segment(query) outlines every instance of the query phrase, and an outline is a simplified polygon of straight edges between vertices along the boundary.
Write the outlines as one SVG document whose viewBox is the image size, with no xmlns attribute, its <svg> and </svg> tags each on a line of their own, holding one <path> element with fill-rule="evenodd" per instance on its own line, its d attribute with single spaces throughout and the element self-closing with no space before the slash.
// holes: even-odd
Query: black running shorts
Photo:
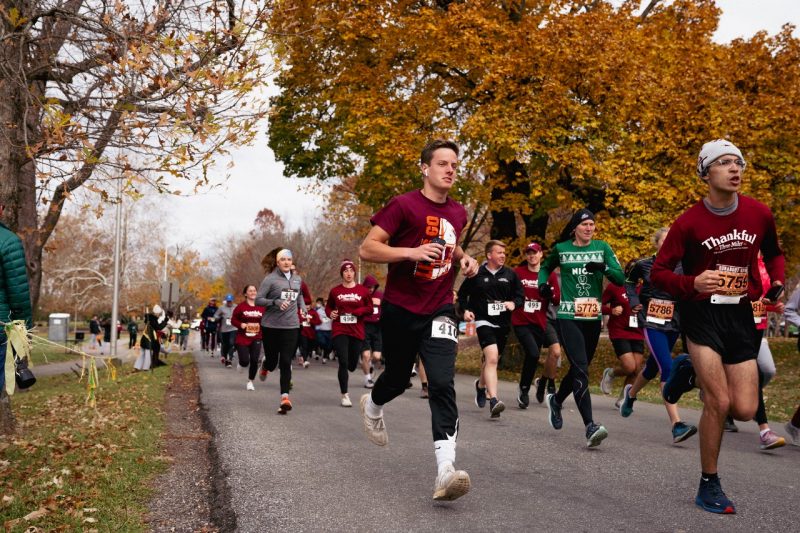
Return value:
<svg viewBox="0 0 800 533">
<path fill-rule="evenodd" d="M 544 337 L 542 347 L 547 348 L 555 344 L 559 344 L 558 333 L 557 333 L 555 320 L 548 319 L 546 328 L 544 333 Z"/>
<path fill-rule="evenodd" d="M 741 304 L 713 304 L 708 300 L 679 302 L 678 307 L 681 318 L 682 331 L 690 341 L 696 344 L 709 347 L 720 355 L 724 364 L 735 364 L 757 358 L 761 341 L 761 333 L 756 328 L 750 301 L 744 298 Z"/>
<path fill-rule="evenodd" d="M 382 352 L 382 337 L 379 323 L 368 323 L 370 322 L 364 324 L 365 328 L 365 338 L 363 342 L 363 350 L 368 350 L 374 352 Z"/>
<path fill-rule="evenodd" d="M 505 348 L 508 336 L 510 330 L 508 326 L 495 327 L 487 326 L 481 326 L 477 328 L 477 334 L 480 345 L 482 349 L 493 344 L 497 344 L 498 352 L 501 356 Z"/>
<path fill-rule="evenodd" d="M 641 340 L 619 339 L 611 339 L 611 340 L 616 356 L 619 357 L 627 353 L 635 353 L 644 354 L 644 342 Z"/>
</svg>

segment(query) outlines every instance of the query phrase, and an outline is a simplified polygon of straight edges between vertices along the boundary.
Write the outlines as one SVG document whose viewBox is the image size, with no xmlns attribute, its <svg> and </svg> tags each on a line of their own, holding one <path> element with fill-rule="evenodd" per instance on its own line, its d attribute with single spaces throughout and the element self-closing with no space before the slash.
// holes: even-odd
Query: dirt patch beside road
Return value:
<svg viewBox="0 0 800 533">
<path fill-rule="evenodd" d="M 210 532 L 235 530 L 236 520 L 230 505 L 230 495 L 225 476 L 218 465 L 216 448 L 213 443 L 213 430 L 199 401 L 200 391 L 198 371 L 194 364 L 184 366 L 176 364 L 172 370 L 172 380 L 167 390 L 165 402 L 166 432 L 164 436 L 164 453 L 172 462 L 170 469 L 154 481 L 155 494 L 150 506 L 148 520 L 151 530 L 156 532 L 179 531 Z"/>
</svg>

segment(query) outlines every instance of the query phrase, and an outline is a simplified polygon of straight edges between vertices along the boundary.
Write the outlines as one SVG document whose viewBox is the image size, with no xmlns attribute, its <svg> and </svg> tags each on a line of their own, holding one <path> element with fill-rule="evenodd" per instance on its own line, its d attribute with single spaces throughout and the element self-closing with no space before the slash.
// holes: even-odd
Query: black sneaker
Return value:
<svg viewBox="0 0 800 533">
<path fill-rule="evenodd" d="M 665 401 L 671 404 L 676 404 L 682 395 L 694 388 L 695 373 L 690 359 L 688 354 L 681 354 L 673 360 L 669 377 L 664 384 L 662 394 Z"/>
<path fill-rule="evenodd" d="M 543 403 L 546 390 L 546 386 L 548 382 L 547 378 L 544 377 L 535 379 L 534 385 L 536 389 L 535 396 L 538 403 Z"/>
<path fill-rule="evenodd" d="M 555 394 L 547 394 L 546 400 L 549 411 L 548 421 L 553 429 L 560 430 L 563 424 L 563 420 L 561 414 L 561 406 L 557 404 Z"/>
<path fill-rule="evenodd" d="M 475 397 L 475 403 L 478 408 L 484 408 L 486 404 L 487 399 L 486 394 L 486 389 L 479 387 L 479 379 L 475 379 L 475 388 L 476 392 Z"/>
<path fill-rule="evenodd" d="M 505 406 L 504 403 L 496 398 L 492 398 L 489 400 L 490 408 L 490 418 L 499 418 L 501 412 L 505 410 Z"/>
<path fill-rule="evenodd" d="M 605 427 L 592 422 L 586 428 L 587 447 L 596 447 L 609 435 Z"/>
<path fill-rule="evenodd" d="M 547 384 L 547 394 L 554 394 L 556 393 L 555 384 L 555 380 L 551 378 L 547 378 L 548 383 Z"/>
<path fill-rule="evenodd" d="M 526 409 L 529 405 L 529 394 L 527 390 L 520 388 L 518 395 L 518 405 L 520 409 Z"/>
<path fill-rule="evenodd" d="M 695 501 L 696 505 L 706 511 L 718 514 L 734 514 L 736 513 L 734 504 L 726 496 L 721 487 L 719 478 L 711 479 L 701 477 L 701 481 Z"/>
<path fill-rule="evenodd" d="M 731 416 L 727 416 L 724 423 L 724 431 L 729 432 L 738 432 L 739 430 L 735 423 L 733 418 Z"/>
</svg>

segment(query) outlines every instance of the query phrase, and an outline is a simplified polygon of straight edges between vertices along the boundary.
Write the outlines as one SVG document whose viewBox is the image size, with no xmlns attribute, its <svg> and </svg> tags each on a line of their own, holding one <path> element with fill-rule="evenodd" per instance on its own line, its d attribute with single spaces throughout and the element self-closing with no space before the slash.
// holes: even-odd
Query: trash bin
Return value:
<svg viewBox="0 0 800 533">
<path fill-rule="evenodd" d="M 67 342 L 70 314 L 64 313 L 50 313 L 49 318 L 48 339 L 57 342 Z"/>
</svg>

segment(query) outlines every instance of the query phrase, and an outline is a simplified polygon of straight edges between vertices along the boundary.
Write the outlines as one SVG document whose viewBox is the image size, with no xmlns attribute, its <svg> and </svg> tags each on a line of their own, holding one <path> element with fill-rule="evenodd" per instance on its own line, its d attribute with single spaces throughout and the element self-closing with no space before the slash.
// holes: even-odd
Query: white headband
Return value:
<svg viewBox="0 0 800 533">
<path fill-rule="evenodd" d="M 277 254 L 276 259 L 280 259 L 285 257 L 291 259 L 293 258 L 292 253 L 289 249 L 283 249 Z"/>
</svg>

